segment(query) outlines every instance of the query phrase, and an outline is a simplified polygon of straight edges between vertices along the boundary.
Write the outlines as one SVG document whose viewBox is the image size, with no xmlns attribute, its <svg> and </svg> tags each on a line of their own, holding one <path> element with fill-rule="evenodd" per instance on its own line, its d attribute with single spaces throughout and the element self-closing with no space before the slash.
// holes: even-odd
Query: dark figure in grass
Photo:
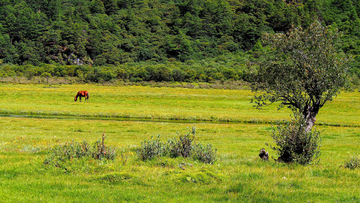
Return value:
<svg viewBox="0 0 360 203">
<path fill-rule="evenodd" d="M 79 91 L 75 97 L 74 101 L 76 102 L 78 97 L 80 97 L 80 101 L 81 103 L 81 98 L 84 97 L 85 97 L 85 101 L 87 101 L 89 99 L 89 95 L 88 91 Z"/>
<path fill-rule="evenodd" d="M 260 151 L 260 154 L 259 155 L 262 160 L 267 161 L 268 161 L 269 153 L 268 155 L 268 151 L 267 153 L 263 147 Z"/>
</svg>

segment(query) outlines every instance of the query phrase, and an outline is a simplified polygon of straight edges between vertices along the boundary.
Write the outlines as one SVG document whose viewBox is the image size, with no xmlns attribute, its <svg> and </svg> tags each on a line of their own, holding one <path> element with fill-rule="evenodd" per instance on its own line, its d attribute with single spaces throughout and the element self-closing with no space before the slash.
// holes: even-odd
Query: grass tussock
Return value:
<svg viewBox="0 0 360 203">
<path fill-rule="evenodd" d="M 189 133 L 182 135 L 178 134 L 178 138 L 172 138 L 167 140 L 167 142 L 162 142 L 160 139 L 160 135 L 156 138 L 151 137 L 151 140 L 144 140 L 141 145 L 137 150 L 138 157 L 143 161 L 150 160 L 157 157 L 161 157 L 168 156 L 171 158 L 181 157 L 186 158 L 192 157 L 194 159 L 207 164 L 213 164 L 216 160 L 216 153 L 217 149 L 213 149 L 213 145 L 209 144 L 203 146 L 201 143 L 196 144 L 195 141 L 196 128 L 194 126 Z"/>
<path fill-rule="evenodd" d="M 63 169 L 67 172 L 71 172 L 72 166 L 79 167 L 76 165 L 81 165 L 94 163 L 94 160 L 102 161 L 107 160 L 114 160 L 117 156 L 115 147 L 109 147 L 105 145 L 105 135 L 104 133 L 101 140 L 89 145 L 87 141 L 79 142 L 74 141 L 67 143 L 63 145 L 58 145 L 50 149 L 48 155 L 44 161 L 44 164 L 56 167 Z"/>
<path fill-rule="evenodd" d="M 344 167 L 350 169 L 355 169 L 360 168 L 360 156 L 359 156 L 353 155 L 355 156 L 350 157 L 348 161 L 345 162 Z"/>
</svg>

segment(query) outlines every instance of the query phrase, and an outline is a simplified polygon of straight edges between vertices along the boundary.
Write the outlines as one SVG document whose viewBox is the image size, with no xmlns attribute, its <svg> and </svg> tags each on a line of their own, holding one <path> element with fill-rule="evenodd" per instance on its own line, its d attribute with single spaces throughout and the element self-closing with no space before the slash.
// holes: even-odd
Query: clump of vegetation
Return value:
<svg viewBox="0 0 360 203">
<path fill-rule="evenodd" d="M 182 136 L 178 132 L 179 137 L 178 141 L 176 138 L 170 139 L 168 140 L 167 144 L 168 148 L 168 152 L 170 156 L 170 157 L 175 158 L 180 156 L 185 157 L 190 157 L 193 147 L 193 142 L 195 138 L 196 129 L 193 127 L 191 132 Z"/>
<path fill-rule="evenodd" d="M 164 143 L 160 141 L 160 134 L 157 138 L 150 140 L 146 140 L 141 143 L 141 147 L 137 149 L 137 153 L 139 158 L 143 161 L 150 160 L 155 157 L 168 156 L 172 158 L 181 157 L 188 158 L 186 157 L 191 157 L 204 163 L 211 164 L 215 163 L 216 157 L 216 151 L 210 143 L 205 146 L 201 144 L 197 144 L 193 141 L 195 140 L 196 129 L 194 126 L 191 131 L 184 135 L 179 135 L 179 139 L 175 138 L 170 139 Z"/>
<path fill-rule="evenodd" d="M 211 164 L 212 164 L 215 162 L 216 158 L 216 153 L 217 149 L 213 149 L 213 147 L 211 144 L 203 145 L 201 143 L 194 145 L 194 150 L 193 157 L 198 160 L 204 163 Z"/>
<path fill-rule="evenodd" d="M 344 165 L 345 168 L 353 169 L 360 168 L 360 157 L 355 155 L 354 156 L 350 158 L 351 159 L 347 161 Z"/>
<path fill-rule="evenodd" d="M 93 144 L 89 144 L 85 141 L 81 142 L 72 141 L 72 142 L 61 145 L 56 146 L 50 150 L 50 155 L 45 159 L 44 164 L 48 165 L 52 165 L 56 167 L 62 168 L 67 164 L 65 163 L 74 159 L 88 158 L 100 160 L 114 160 L 117 154 L 114 148 L 107 147 L 104 143 L 105 137 L 104 133 L 101 141 L 98 141 Z"/>
<path fill-rule="evenodd" d="M 296 162 L 303 165 L 309 164 L 318 159 L 320 155 L 320 142 L 321 144 L 320 132 L 315 130 L 316 129 L 307 132 L 306 127 L 306 121 L 302 117 L 297 116 L 290 121 L 284 121 L 284 125 L 278 124 L 277 128 L 273 128 L 272 135 L 271 135 L 275 142 L 277 146 L 275 147 L 270 146 L 272 149 L 277 151 L 279 156 L 277 160 L 278 161 L 287 163 L 292 162 Z"/>
<path fill-rule="evenodd" d="M 141 144 L 140 150 L 139 148 L 137 151 L 137 153 L 140 159 L 144 161 L 147 160 L 149 160 L 155 157 L 164 155 L 166 152 L 166 145 L 160 141 L 160 135 L 158 135 L 158 137 L 154 139 L 155 138 L 151 137 L 151 140 L 144 140 Z"/>
<path fill-rule="evenodd" d="M 128 180 L 133 178 L 133 176 L 131 174 L 122 172 L 121 173 L 117 172 L 113 172 L 113 173 L 103 175 L 98 178 L 101 181 L 99 182 L 110 183 L 118 183 L 122 181 Z"/>
<path fill-rule="evenodd" d="M 176 174 L 174 179 L 177 181 L 185 183 L 191 182 L 192 183 L 209 184 L 213 182 L 222 182 L 224 178 L 224 175 L 220 173 L 215 173 L 204 168 L 201 169 L 197 171 L 185 172 Z"/>
<path fill-rule="evenodd" d="M 319 143 L 320 139 L 319 132 L 312 129 L 316 122 L 316 117 L 323 106 L 334 98 L 340 93 L 341 89 L 348 86 L 348 72 L 351 59 L 338 53 L 338 43 L 341 37 L 341 33 L 331 27 L 324 27 L 320 22 L 316 21 L 307 28 L 298 27 L 290 29 L 287 33 L 264 34 L 262 39 L 263 43 L 272 47 L 273 55 L 266 55 L 267 60 L 263 60 L 253 78 L 254 79 L 251 83 L 251 89 L 259 94 L 254 96 L 257 108 L 280 101 L 279 108 L 286 106 L 292 110 L 295 116 L 294 120 L 288 123 L 283 127 L 279 125 L 278 129 L 278 133 L 273 133 L 273 137 L 278 147 L 279 156 L 279 161 L 290 162 L 296 161 L 301 164 L 308 164 L 320 154 L 319 149 Z"/>
</svg>

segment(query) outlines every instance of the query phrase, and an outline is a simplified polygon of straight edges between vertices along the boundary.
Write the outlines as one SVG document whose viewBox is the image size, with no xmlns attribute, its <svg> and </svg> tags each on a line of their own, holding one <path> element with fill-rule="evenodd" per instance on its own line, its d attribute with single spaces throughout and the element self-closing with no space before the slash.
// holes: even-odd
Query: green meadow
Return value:
<svg viewBox="0 0 360 203">
<path fill-rule="evenodd" d="M 287 109 L 277 110 L 277 105 L 271 105 L 260 110 L 253 107 L 255 105 L 250 102 L 254 94 L 249 90 L 200 89 L 174 88 L 169 88 L 163 87 L 157 88 L 146 86 L 107 86 L 85 85 L 61 85 L 57 86 L 35 85 L 22 85 L 0 84 L 0 114 L 50 115 L 55 116 L 67 116 L 111 118 L 146 119 L 197 121 L 218 121 L 264 123 L 269 123 L 284 119 L 290 118 L 291 112 Z M 333 101 L 329 102 L 321 109 L 317 119 L 319 124 L 349 126 L 359 126 L 360 103 L 359 98 L 359 91 L 343 92 Z M 85 103 L 83 97 L 82 102 L 74 102 L 74 98 L 78 90 L 85 90 L 89 91 L 90 97 L 89 102 Z"/>
<path fill-rule="evenodd" d="M 0 84 L 0 188 L 0 201 L 5 202 L 360 202 L 360 168 L 352 170 L 342 166 L 352 157 L 360 155 L 360 91 L 344 92 L 323 107 L 318 115 L 316 128 L 321 131 L 322 141 L 320 163 L 305 166 L 294 164 L 277 163 L 273 160 L 277 154 L 264 144 L 274 144 L 269 134 L 276 121 L 290 118 L 291 112 L 287 109 L 278 110 L 276 104 L 259 110 L 250 103 L 253 94 L 250 90 L 193 89 L 161 87 L 135 86 L 63 85 L 52 86 L 40 85 Z M 192 127 L 196 127 L 196 142 L 213 145 L 217 150 L 217 160 L 213 165 L 202 163 L 193 159 L 160 157 L 147 161 L 140 161 L 135 150 L 141 146 L 141 142 L 159 136 L 164 141 L 182 134 L 186 134 Z M 112 161 L 100 161 L 92 159 L 73 159 L 69 161 L 66 169 L 43 164 L 53 147 L 74 141 L 79 142 L 85 140 L 92 143 L 101 139 L 104 133 L 106 137 L 105 145 L 116 147 L 117 157 Z M 90 94 L 89 102 L 74 102 L 74 97 L 79 90 L 87 90 Z M 266 148 L 272 158 L 267 162 L 262 161 L 258 155 L 261 148 Z"/>
</svg>

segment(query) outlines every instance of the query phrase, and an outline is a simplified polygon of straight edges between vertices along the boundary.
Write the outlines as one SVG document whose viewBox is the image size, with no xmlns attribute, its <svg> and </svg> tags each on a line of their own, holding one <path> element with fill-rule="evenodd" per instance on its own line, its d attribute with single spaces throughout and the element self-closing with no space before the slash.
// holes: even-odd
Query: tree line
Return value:
<svg viewBox="0 0 360 203">
<path fill-rule="evenodd" d="M 121 67 L 125 64 L 146 63 L 166 64 L 174 61 L 186 64 L 189 60 L 201 65 L 203 60 L 236 54 L 242 55 L 253 51 L 263 33 L 287 32 L 293 26 L 307 27 L 316 19 L 320 20 L 324 25 L 329 25 L 343 32 L 342 41 L 338 48 L 339 53 L 352 54 L 355 58 L 351 70 L 355 76 L 360 77 L 360 0 L 251 0 L 247 1 L 225 0 L 121 0 L 0 0 L 0 63 L 35 66 L 39 69 L 49 67 L 45 64 L 56 66 L 87 65 L 93 67 Z M 145 77 L 133 77 L 127 72 L 128 79 Z M 58 71 L 53 73 L 47 70 L 52 75 L 58 75 Z M 76 71 L 70 74 L 77 75 Z M 89 69 L 82 67 L 78 69 Z M 3 65 L 1 69 L 5 71 Z"/>
<path fill-rule="evenodd" d="M 36 66 L 29 64 L 25 65 L 5 64 L 0 68 L 0 77 L 25 77 L 30 80 L 36 77 L 50 78 L 53 77 L 77 77 L 79 81 L 86 82 L 99 83 L 119 80 L 133 82 L 151 81 L 158 82 L 164 81 L 173 82 L 203 82 L 226 81 L 235 81 L 240 80 L 249 81 L 251 77 L 251 70 L 255 64 L 249 61 L 247 55 L 233 54 L 225 56 L 219 56 L 213 59 L 199 61 L 189 60 L 187 62 L 169 61 L 163 63 L 159 63 L 150 61 L 146 62 L 137 62 L 121 64 L 116 66 L 114 65 L 92 66 L 88 65 L 73 65 L 43 64 Z"/>
</svg>

